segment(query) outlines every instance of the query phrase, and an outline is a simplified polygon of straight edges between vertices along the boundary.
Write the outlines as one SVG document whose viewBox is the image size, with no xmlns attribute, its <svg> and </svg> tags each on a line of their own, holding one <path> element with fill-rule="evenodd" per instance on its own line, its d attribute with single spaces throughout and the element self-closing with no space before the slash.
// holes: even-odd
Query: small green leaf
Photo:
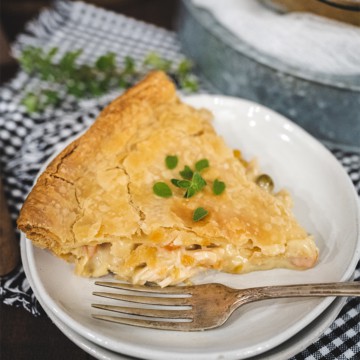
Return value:
<svg viewBox="0 0 360 360">
<path fill-rule="evenodd" d="M 49 90 L 50 89 L 46 89 L 42 91 L 42 93 L 44 96 L 44 105 L 46 106 L 50 105 L 54 105 L 54 106 L 58 104 L 60 100 L 59 96 L 57 91 Z"/>
<path fill-rule="evenodd" d="M 168 198 L 172 196 L 172 192 L 170 188 L 166 183 L 162 182 L 158 182 L 153 185 L 153 192 L 157 195 L 161 197 Z"/>
<path fill-rule="evenodd" d="M 125 89 L 129 87 L 131 85 L 122 77 L 120 77 L 118 81 L 118 84 L 120 88 L 124 88 Z"/>
<path fill-rule="evenodd" d="M 187 189 L 191 186 L 192 182 L 189 180 L 183 180 L 175 179 L 171 179 L 171 183 L 177 187 Z"/>
<path fill-rule="evenodd" d="M 76 97 L 80 98 L 84 96 L 86 92 L 86 87 L 84 83 L 83 82 L 79 82 L 69 81 L 66 85 L 68 93 L 75 96 Z"/>
<path fill-rule="evenodd" d="M 29 46 L 23 50 L 19 59 L 20 64 L 23 69 L 27 72 L 30 73 L 37 71 L 39 66 L 39 63 L 43 63 L 42 62 L 43 53 L 42 48 L 38 48 L 31 46 Z"/>
<path fill-rule="evenodd" d="M 226 187 L 225 183 L 216 179 L 213 184 L 213 192 L 215 195 L 219 195 L 223 193 Z"/>
<path fill-rule="evenodd" d="M 53 59 L 53 58 L 58 51 L 58 48 L 56 47 L 54 47 L 50 49 L 47 55 L 47 59 L 49 60 Z"/>
<path fill-rule="evenodd" d="M 196 194 L 197 192 L 195 188 L 193 187 L 189 187 L 186 191 L 184 195 L 184 198 L 190 198 Z"/>
<path fill-rule="evenodd" d="M 206 182 L 201 176 L 198 172 L 195 172 L 192 178 L 191 182 L 191 186 L 189 187 L 184 195 L 185 198 L 189 198 L 193 196 L 200 191 L 205 187 L 207 183 Z"/>
<path fill-rule="evenodd" d="M 197 79 L 194 75 L 190 74 L 187 74 L 189 75 L 179 77 L 179 84 L 181 88 L 182 89 L 190 93 L 195 92 L 199 89 L 199 83 Z"/>
<path fill-rule="evenodd" d="M 193 175 L 193 172 L 190 167 L 186 165 L 183 170 L 178 173 L 180 174 L 182 178 L 189 180 L 191 180 Z"/>
<path fill-rule="evenodd" d="M 178 157 L 175 155 L 167 155 L 165 159 L 166 166 L 168 169 L 172 169 L 176 168 L 176 167 L 178 163 Z"/>
<path fill-rule="evenodd" d="M 204 169 L 209 167 L 209 161 L 206 159 L 202 159 L 200 160 L 195 163 L 195 167 L 196 171 L 200 172 Z"/>
<path fill-rule="evenodd" d="M 171 182 L 174 186 L 179 187 L 180 187 L 179 184 L 179 182 L 182 180 L 176 179 L 171 179 Z"/>
<path fill-rule="evenodd" d="M 111 71 L 115 69 L 116 67 L 116 54 L 110 52 L 106 54 L 99 57 L 96 61 L 95 65 L 98 70 L 105 72 Z"/>
<path fill-rule="evenodd" d="M 181 180 L 178 182 L 178 186 L 181 188 L 187 189 L 191 187 L 192 182 L 189 180 Z"/>
<path fill-rule="evenodd" d="M 76 50 L 74 51 L 66 52 L 62 58 L 59 63 L 59 68 L 60 66 L 61 70 L 69 74 L 73 73 L 77 70 L 75 64 L 76 61 L 82 52 L 82 50 Z"/>
<path fill-rule="evenodd" d="M 28 92 L 22 100 L 22 103 L 26 108 L 29 113 L 33 113 L 38 111 L 40 106 L 39 101 L 39 97 L 33 93 L 32 92 Z"/>
<path fill-rule="evenodd" d="M 129 56 L 126 56 L 124 60 L 125 66 L 123 72 L 124 75 L 133 75 L 136 73 L 136 69 L 135 60 Z"/>
<path fill-rule="evenodd" d="M 149 67 L 153 69 L 161 70 L 167 72 L 170 70 L 172 63 L 171 61 L 161 58 L 158 54 L 154 52 L 150 52 L 147 56 L 144 61 L 144 65 Z"/>
<path fill-rule="evenodd" d="M 183 59 L 179 64 L 177 70 L 178 75 L 181 76 L 186 76 L 191 70 L 193 66 L 192 62 L 188 59 Z"/>
<path fill-rule="evenodd" d="M 193 214 L 193 220 L 195 221 L 199 221 L 203 219 L 208 215 L 208 211 L 201 207 L 197 207 L 199 208 L 196 208 Z"/>
<path fill-rule="evenodd" d="M 192 186 L 198 191 L 202 190 L 206 185 L 207 184 L 205 180 L 202 177 L 199 172 L 195 172 L 192 179 Z"/>
</svg>

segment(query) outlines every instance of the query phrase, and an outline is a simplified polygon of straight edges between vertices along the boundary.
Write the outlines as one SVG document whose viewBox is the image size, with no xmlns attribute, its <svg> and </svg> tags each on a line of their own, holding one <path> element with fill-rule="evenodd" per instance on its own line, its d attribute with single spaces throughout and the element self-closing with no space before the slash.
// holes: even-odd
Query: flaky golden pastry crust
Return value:
<svg viewBox="0 0 360 360">
<path fill-rule="evenodd" d="M 211 124 L 211 114 L 205 110 L 197 110 L 184 104 L 178 99 L 174 85 L 162 72 L 154 72 L 105 108 L 88 131 L 63 150 L 51 163 L 40 177 L 25 202 L 18 220 L 18 226 L 37 246 L 50 249 L 56 255 L 75 262 L 77 273 L 89 276 L 99 276 L 112 272 L 123 279 L 138 283 L 154 281 L 163 286 L 184 281 L 201 270 L 212 269 L 236 273 L 278 267 L 304 269 L 313 266 L 317 257 L 317 250 L 313 240 L 297 222 L 289 207 L 289 197 L 281 193 L 277 196 L 262 190 L 251 179 L 245 167 L 215 132 Z M 212 166 L 203 172 L 207 180 L 220 179 L 226 183 L 226 191 L 220 196 L 213 195 L 210 186 L 190 199 L 184 198 L 180 189 L 173 187 L 173 196 L 167 199 L 156 196 L 152 189 L 154 182 L 173 179 L 185 165 L 191 165 L 201 158 L 207 158 Z M 193 222 L 192 213 L 199 206 L 206 208 L 210 212 L 205 221 Z M 174 171 L 164 167 L 164 158 L 170 154 L 177 154 L 180 162 Z"/>
</svg>

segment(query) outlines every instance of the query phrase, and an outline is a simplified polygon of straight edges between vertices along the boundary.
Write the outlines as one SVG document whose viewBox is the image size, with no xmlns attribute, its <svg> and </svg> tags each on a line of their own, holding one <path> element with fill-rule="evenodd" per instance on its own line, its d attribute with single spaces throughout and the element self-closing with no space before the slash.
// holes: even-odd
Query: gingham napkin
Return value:
<svg viewBox="0 0 360 360">
<path fill-rule="evenodd" d="M 87 128 L 94 120 L 101 109 L 113 98 L 120 92 L 114 92 L 98 99 L 77 101 L 68 96 L 59 108 L 49 108 L 42 114 L 28 115 L 20 104 L 23 95 L 39 85 L 39 80 L 20 71 L 11 82 L 0 89 L 0 167 L 5 189 L 5 193 L 14 224 L 22 204 L 41 166 L 57 149 L 57 145 Z M 58 57 L 70 50 L 84 49 L 79 61 L 84 63 L 93 61 L 99 56 L 109 51 L 116 53 L 120 62 L 127 54 L 139 62 L 151 51 L 155 51 L 165 58 L 177 62 L 184 57 L 181 53 L 180 46 L 175 34 L 166 30 L 79 2 L 58 1 L 52 10 L 45 10 L 36 21 L 28 25 L 26 32 L 20 36 L 14 46 L 14 52 L 18 54 L 25 46 L 31 45 L 47 49 L 58 47 Z M 293 359 L 360 359 L 360 301 L 356 299 L 349 299 L 338 318 L 325 332 L 318 341 L 299 354 Z M 6 304 L 24 308 L 36 316 L 44 314 L 36 300 L 20 265 L 13 273 L 0 279 L 0 300 Z M 329 148 L 346 169 L 360 195 L 360 153 L 333 146 Z M 202 91 L 213 92 L 207 84 L 202 81 Z M 360 279 L 360 273 L 358 269 L 355 275 L 356 279 Z"/>
</svg>

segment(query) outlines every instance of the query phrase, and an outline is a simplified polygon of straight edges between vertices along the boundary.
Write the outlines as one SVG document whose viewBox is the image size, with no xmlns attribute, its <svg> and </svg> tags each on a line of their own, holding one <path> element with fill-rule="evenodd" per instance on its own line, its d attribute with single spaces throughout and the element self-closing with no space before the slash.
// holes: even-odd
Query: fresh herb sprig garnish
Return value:
<svg viewBox="0 0 360 360">
<path fill-rule="evenodd" d="M 196 162 L 194 166 L 195 168 L 195 172 L 187 164 L 179 173 L 182 179 L 178 179 L 174 178 L 170 180 L 171 184 L 178 188 L 186 190 L 183 197 L 189 199 L 204 189 L 207 184 L 206 180 L 203 177 L 200 172 L 210 167 L 209 160 L 204 158 Z M 171 197 L 172 193 L 171 189 L 165 182 L 156 182 L 153 187 L 153 192 L 160 197 Z M 220 195 L 224 192 L 226 187 L 225 183 L 215 178 L 212 189 L 215 195 Z M 193 214 L 193 221 L 200 221 L 208 215 L 208 211 L 202 207 L 197 207 Z M 168 169 L 175 169 L 178 163 L 178 157 L 175 155 L 168 155 L 165 159 L 165 164 Z"/>
<path fill-rule="evenodd" d="M 61 58 L 57 59 L 58 49 L 53 48 L 46 52 L 41 48 L 31 46 L 24 49 L 19 58 L 20 66 L 28 73 L 37 76 L 47 84 L 42 83 L 40 87 L 26 94 L 21 101 L 29 113 L 39 112 L 51 105 L 58 106 L 63 99 L 65 94 L 71 95 L 77 98 L 84 98 L 100 96 L 115 88 L 128 88 L 149 70 L 162 70 L 168 73 L 175 81 L 181 89 L 190 92 L 196 91 L 198 87 L 198 80 L 192 73 L 192 63 L 185 58 L 177 65 L 153 52 L 148 54 L 141 63 L 136 63 L 134 59 L 128 56 L 123 59 L 123 67 L 118 67 L 115 53 L 110 52 L 101 56 L 95 60 L 93 64 L 78 64 L 78 62 L 83 50 L 67 51 Z"/>
<path fill-rule="evenodd" d="M 201 191 L 207 184 L 207 183 L 201 175 L 200 172 L 205 169 L 209 167 L 209 160 L 204 158 L 200 160 L 195 163 L 195 172 L 186 164 L 183 170 L 179 172 L 180 176 L 185 180 L 171 179 L 172 184 L 178 187 L 186 189 L 184 196 L 185 198 L 189 198 L 193 196 L 197 193 Z"/>
<path fill-rule="evenodd" d="M 206 182 L 200 174 L 200 173 L 196 171 L 193 175 L 191 179 L 192 180 L 182 179 L 184 180 L 175 179 L 171 179 L 171 183 L 177 187 L 181 188 L 186 189 L 186 191 L 184 195 L 185 198 L 190 198 L 203 189 L 207 184 Z"/>
</svg>

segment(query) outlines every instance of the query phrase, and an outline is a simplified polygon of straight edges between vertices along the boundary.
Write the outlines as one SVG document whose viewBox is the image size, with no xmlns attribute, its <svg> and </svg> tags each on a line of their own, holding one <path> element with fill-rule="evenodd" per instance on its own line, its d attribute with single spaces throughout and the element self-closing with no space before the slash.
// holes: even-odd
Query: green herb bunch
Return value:
<svg viewBox="0 0 360 360">
<path fill-rule="evenodd" d="M 208 159 L 204 158 L 196 162 L 194 166 L 195 170 L 193 171 L 189 165 L 185 165 L 183 170 L 179 172 L 181 179 L 173 178 L 170 182 L 176 187 L 185 190 L 183 197 L 189 199 L 204 189 L 207 184 L 206 181 L 200 173 L 210 166 Z M 153 186 L 153 191 L 158 197 L 168 198 L 173 196 L 173 192 L 168 184 L 164 182 L 156 182 Z M 214 195 L 220 195 L 224 192 L 226 187 L 225 183 L 217 179 L 215 179 L 213 183 L 212 190 Z M 165 159 L 165 164 L 167 168 L 171 170 L 175 169 L 178 163 L 178 157 L 175 155 L 168 155 Z M 208 215 L 208 211 L 201 207 L 199 207 L 194 210 L 193 217 L 193 221 L 199 221 L 203 219 Z"/>
<path fill-rule="evenodd" d="M 47 84 L 45 89 L 44 84 L 34 91 L 28 92 L 22 100 L 22 103 L 30 113 L 43 111 L 49 105 L 58 106 L 66 93 L 77 98 L 83 98 L 96 97 L 104 94 L 113 89 L 120 88 L 128 88 L 149 70 L 162 70 L 168 73 L 175 81 L 182 90 L 189 92 L 197 91 L 198 85 L 197 79 L 192 73 L 192 63 L 187 59 L 182 60 L 177 66 L 170 61 L 162 58 L 156 53 L 149 53 L 143 60 L 141 65 L 137 65 L 134 59 L 128 56 L 123 59 L 123 68 L 118 68 L 115 54 L 110 52 L 97 58 L 93 64 L 78 64 L 78 59 L 83 50 L 67 51 L 58 61 L 54 60 L 58 52 L 58 48 L 53 48 L 46 52 L 42 48 L 34 47 L 27 47 L 22 51 L 19 61 L 23 70 L 32 75 L 36 75 Z"/>
</svg>

